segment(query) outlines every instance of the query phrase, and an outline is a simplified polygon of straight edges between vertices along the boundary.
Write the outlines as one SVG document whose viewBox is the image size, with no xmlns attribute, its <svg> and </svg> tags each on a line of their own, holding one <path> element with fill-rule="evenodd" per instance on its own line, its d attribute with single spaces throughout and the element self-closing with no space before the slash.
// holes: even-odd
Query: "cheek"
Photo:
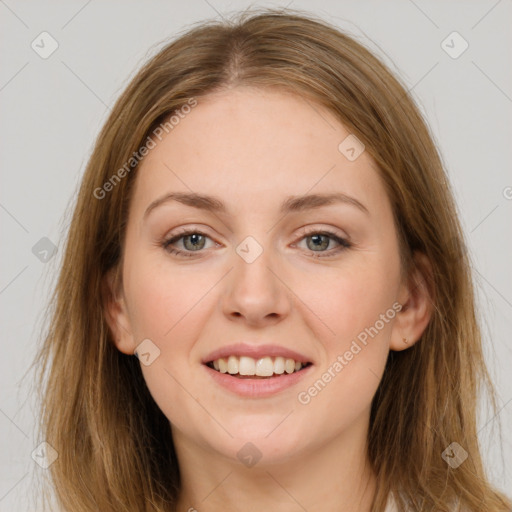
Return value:
<svg viewBox="0 0 512 512">
<path fill-rule="evenodd" d="M 326 356 L 315 375 L 298 390 L 297 399 L 298 407 L 310 420 L 303 425 L 312 435 L 321 427 L 326 435 L 335 435 L 367 416 L 384 369 L 389 351 L 389 339 L 396 312 L 392 307 L 394 297 L 384 282 L 377 283 L 375 279 L 360 279 L 355 276 L 339 280 L 339 286 L 335 287 L 324 299 L 324 310 L 318 314 L 336 334 L 322 337 Z M 326 415 L 330 421 L 325 422 Z"/>
<path fill-rule="evenodd" d="M 164 258 L 142 258 L 134 259 L 132 265 L 127 265 L 127 272 L 129 276 L 129 288 L 126 294 L 131 298 L 130 305 L 130 315 L 133 332 L 138 338 L 142 337 L 159 340 L 159 346 L 163 347 L 172 339 L 183 339 L 178 333 L 183 334 L 186 327 L 193 327 L 191 323 L 187 321 L 187 316 L 197 314 L 197 307 L 209 287 L 207 278 L 191 278 L 190 270 L 183 272 L 178 268 L 167 263 Z"/>
<path fill-rule="evenodd" d="M 335 328 L 341 342 L 358 337 L 363 340 L 364 336 L 359 336 L 375 326 L 383 338 L 389 333 L 394 315 L 393 304 L 396 298 L 396 287 L 385 278 L 369 274 L 364 277 L 352 276 L 343 280 L 338 291 L 338 301 L 333 297 L 330 303 L 330 314 L 335 320 Z"/>
<path fill-rule="evenodd" d="M 130 261 L 126 260 L 127 294 L 130 298 L 129 306 L 131 326 L 136 345 L 147 338 L 159 348 L 159 355 L 148 365 L 141 364 L 141 369 L 150 394 L 168 419 L 179 428 L 190 430 L 190 419 L 198 416 L 196 400 L 190 400 L 190 394 L 199 394 L 190 381 L 191 369 L 191 350 L 195 341 L 200 337 L 203 325 L 200 319 L 206 317 L 208 313 L 204 308 L 207 302 L 201 300 L 214 283 L 209 285 L 207 276 L 191 279 L 190 271 L 183 272 L 167 263 L 143 255 L 139 257 L 135 254 Z"/>
<path fill-rule="evenodd" d="M 322 340 L 326 359 L 321 361 L 321 368 L 318 375 L 308 383 L 309 388 L 303 388 L 304 396 L 299 397 L 299 403 L 304 404 L 310 401 L 315 403 L 314 407 L 333 409 L 335 415 L 339 414 L 339 421 L 343 422 L 349 409 L 351 415 L 368 407 L 377 388 L 389 353 L 389 342 L 398 307 L 396 300 L 400 280 L 399 261 L 390 254 L 387 259 L 370 253 L 364 262 L 361 258 L 361 264 L 355 265 L 343 272 L 337 272 L 324 281 L 323 291 L 318 294 L 318 288 L 303 288 L 301 296 L 307 304 L 315 304 L 314 312 L 321 321 L 315 321 L 317 339 Z M 309 289 L 309 295 L 305 292 Z"/>
<path fill-rule="evenodd" d="M 322 339 L 331 353 L 332 350 L 340 351 L 363 332 L 362 339 L 366 330 L 374 327 L 377 322 L 380 340 L 389 335 L 396 312 L 391 308 L 396 300 L 399 287 L 399 264 L 387 263 L 379 258 L 368 257 L 364 264 L 353 265 L 342 271 L 337 270 L 321 280 L 316 276 L 305 284 L 296 285 L 302 289 L 297 293 L 311 309 L 322 322 L 327 329 L 322 329 Z"/>
</svg>

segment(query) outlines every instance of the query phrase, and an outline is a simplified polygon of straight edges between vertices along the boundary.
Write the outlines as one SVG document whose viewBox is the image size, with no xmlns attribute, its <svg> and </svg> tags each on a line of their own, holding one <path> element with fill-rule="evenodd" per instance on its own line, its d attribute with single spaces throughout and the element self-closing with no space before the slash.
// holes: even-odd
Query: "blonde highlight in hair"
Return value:
<svg viewBox="0 0 512 512">
<path fill-rule="evenodd" d="M 146 388 L 138 360 L 117 351 L 105 319 L 106 279 L 121 266 L 125 227 L 137 169 L 136 165 L 100 200 L 93 195 L 130 159 L 159 124 L 192 98 L 206 98 L 210 93 L 240 86 L 275 88 L 297 94 L 327 109 L 365 144 L 386 186 L 400 239 L 402 262 L 407 275 L 419 262 L 414 255 L 423 253 L 432 265 L 429 282 L 435 307 L 431 321 L 421 339 L 409 349 L 389 354 L 385 372 L 372 404 L 367 452 L 379 482 L 371 511 L 382 512 L 390 493 L 394 493 L 399 511 L 441 511 L 462 510 L 500 512 L 511 510 L 511 502 L 488 483 L 481 459 L 476 426 L 476 404 L 482 384 L 486 384 L 494 401 L 493 389 L 483 358 L 469 261 L 450 188 L 432 136 L 407 90 L 373 54 L 352 38 L 323 21 L 297 11 L 273 9 L 258 13 L 244 12 L 233 22 L 204 21 L 168 44 L 143 66 L 117 101 L 99 136 L 82 180 L 69 232 L 60 274 L 49 310 L 50 324 L 36 360 L 40 373 L 42 437 L 58 451 L 59 459 L 48 469 L 55 494 L 62 511 L 161 512 L 175 510 L 180 488 L 180 474 L 168 421 Z M 440 455 L 455 440 L 470 454 L 466 462 L 453 470 Z"/>
</svg>

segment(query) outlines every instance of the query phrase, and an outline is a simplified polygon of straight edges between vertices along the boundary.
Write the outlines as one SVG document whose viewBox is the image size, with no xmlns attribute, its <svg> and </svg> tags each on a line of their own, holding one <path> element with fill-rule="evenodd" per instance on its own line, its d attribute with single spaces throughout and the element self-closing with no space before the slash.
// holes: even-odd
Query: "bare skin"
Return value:
<svg viewBox="0 0 512 512">
<path fill-rule="evenodd" d="M 407 280 L 401 277 L 398 242 L 390 203 L 371 157 L 365 152 L 351 162 L 337 148 L 350 133 L 329 112 L 297 96 L 281 92 L 240 87 L 198 99 L 198 105 L 144 158 L 137 177 L 129 214 L 122 266 L 122 283 L 108 307 L 109 322 L 119 350 L 130 355 L 143 340 L 150 339 L 161 352 L 150 366 L 140 365 L 152 396 L 170 422 L 183 482 L 178 511 L 221 511 L 326 512 L 369 512 L 377 482 L 366 455 L 370 405 L 381 378 L 389 350 L 405 350 L 419 339 L 431 315 L 427 289 L 419 272 Z M 242 398 L 214 383 L 200 361 L 216 348 L 240 341 L 281 345 L 306 355 L 313 364 L 306 379 L 267 398 Z M 214 213 L 174 201 L 164 201 L 144 216 L 149 205 L 171 191 L 212 195 L 224 203 L 227 211 Z M 289 196 L 341 193 L 354 199 L 283 214 L 278 209 Z M 365 329 L 384 324 L 336 373 L 333 365 Z M 249 264 L 235 250 L 250 235 L 264 251 Z M 236 454 L 250 441 L 262 456 L 254 466 L 248 468 Z M 315 396 L 307 391 L 330 368 L 331 380 Z M 165 249 L 164 244 L 186 226 L 204 237 L 182 236 Z M 350 243 L 346 248 L 329 235 L 318 236 L 327 230 Z M 390 314 L 393 304 L 402 306 L 401 311 Z M 173 254 L 168 249 L 181 250 L 190 256 Z"/>
</svg>

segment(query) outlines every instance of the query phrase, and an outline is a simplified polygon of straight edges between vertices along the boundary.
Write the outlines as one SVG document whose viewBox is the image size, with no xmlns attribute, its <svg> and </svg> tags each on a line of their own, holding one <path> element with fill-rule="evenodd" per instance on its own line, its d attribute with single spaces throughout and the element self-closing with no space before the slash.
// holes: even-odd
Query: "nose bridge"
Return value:
<svg viewBox="0 0 512 512">
<path fill-rule="evenodd" d="M 229 289 L 225 297 L 226 314 L 238 313 L 253 321 L 261 320 L 268 316 L 283 315 L 289 310 L 289 302 L 285 287 L 279 278 L 275 269 L 279 266 L 276 260 L 279 256 L 275 254 L 269 244 L 270 237 L 259 236 L 262 243 L 253 236 L 248 236 L 236 246 L 234 257 L 234 268 L 231 273 Z"/>
<path fill-rule="evenodd" d="M 249 235 L 235 248 L 236 255 L 235 262 L 235 270 L 233 278 L 238 285 L 248 287 L 247 292 L 253 291 L 259 293 L 264 291 L 268 292 L 275 287 L 275 277 L 270 270 L 272 266 L 272 261 L 276 259 L 270 246 L 269 237 L 264 238 L 260 235 L 258 240 L 253 236 Z"/>
</svg>

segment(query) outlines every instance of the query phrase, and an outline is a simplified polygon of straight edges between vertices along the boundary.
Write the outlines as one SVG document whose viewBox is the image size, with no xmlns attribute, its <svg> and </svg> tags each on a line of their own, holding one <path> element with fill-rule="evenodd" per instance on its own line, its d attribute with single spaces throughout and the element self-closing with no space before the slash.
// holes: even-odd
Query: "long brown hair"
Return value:
<svg viewBox="0 0 512 512">
<path fill-rule="evenodd" d="M 483 358 L 480 330 L 476 318 L 470 264 L 445 170 L 429 130 L 405 87 L 368 49 L 336 28 L 310 14 L 297 11 L 272 9 L 261 12 L 245 12 L 229 22 L 209 21 L 195 26 L 159 51 L 141 69 L 117 101 L 99 136 L 83 177 L 70 227 L 60 274 L 49 308 L 50 322 L 37 358 L 41 393 L 41 435 L 60 455 L 50 467 L 51 484 L 60 507 L 66 511 L 174 511 L 180 487 L 180 474 L 168 421 L 149 394 L 137 359 L 117 351 L 105 320 L 105 275 L 122 264 L 124 230 L 138 162 L 126 165 L 160 123 L 195 98 L 199 100 L 212 92 L 241 84 L 289 91 L 329 109 L 362 142 L 377 165 L 389 195 L 400 240 L 403 268 L 409 270 L 415 266 L 414 252 L 424 253 L 432 265 L 431 284 L 434 300 L 433 316 L 421 339 L 409 349 L 389 354 L 385 372 L 372 404 L 368 442 L 369 458 L 379 481 L 372 511 L 383 511 L 390 492 L 394 494 L 400 511 L 453 511 L 457 502 L 464 510 L 498 512 L 512 509 L 510 501 L 489 484 L 482 464 L 476 429 L 476 406 L 482 385 L 486 385 L 496 410 L 493 388 Z M 470 455 L 458 468 L 452 468 L 441 455 L 455 441 Z"/>
</svg>

